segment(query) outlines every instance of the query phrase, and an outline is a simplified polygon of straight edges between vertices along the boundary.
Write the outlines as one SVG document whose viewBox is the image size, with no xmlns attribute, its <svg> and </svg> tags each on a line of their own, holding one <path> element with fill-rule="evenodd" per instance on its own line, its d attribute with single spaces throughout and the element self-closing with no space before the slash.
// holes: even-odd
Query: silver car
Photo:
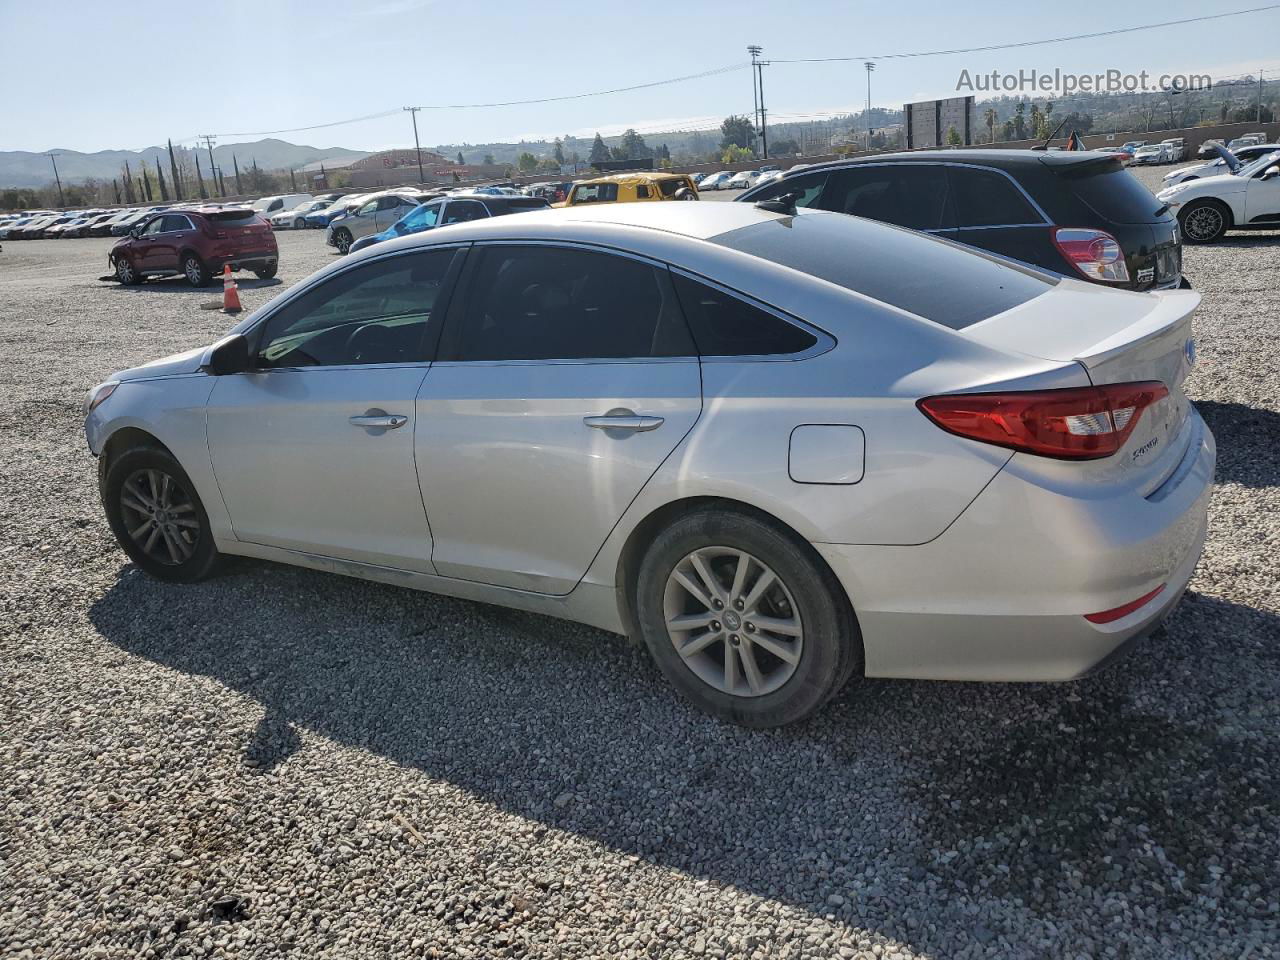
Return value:
<svg viewBox="0 0 1280 960">
<path fill-rule="evenodd" d="M 385 230 L 407 213 L 421 204 L 424 198 L 420 195 L 404 193 L 384 193 L 370 196 L 358 207 L 349 213 L 331 221 L 326 230 L 326 243 L 337 248 L 342 255 L 348 253 L 354 240 Z"/>
<path fill-rule="evenodd" d="M 1197 292 L 1130 293 L 1058 277 L 922 234 L 858 218 L 737 204 L 615 204 L 478 220 L 387 242 L 332 264 L 247 317 L 217 344 L 116 374 L 86 397 L 88 446 L 100 460 L 101 495 L 110 525 L 128 557 L 156 578 L 187 582 L 207 576 L 223 554 L 247 555 L 564 617 L 642 639 L 665 676 L 700 708 L 739 723 L 763 727 L 802 719 L 834 695 L 851 676 L 1024 681 L 1075 679 L 1159 624 L 1179 600 L 1201 552 L 1215 459 L 1214 439 L 1182 391 L 1194 355 L 1190 323 Z"/>
</svg>

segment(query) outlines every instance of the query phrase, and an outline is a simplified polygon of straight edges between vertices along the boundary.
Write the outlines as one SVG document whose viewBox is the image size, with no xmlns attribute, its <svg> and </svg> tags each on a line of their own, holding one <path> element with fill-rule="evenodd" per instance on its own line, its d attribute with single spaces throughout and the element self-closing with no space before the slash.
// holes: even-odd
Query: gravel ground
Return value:
<svg viewBox="0 0 1280 960">
<path fill-rule="evenodd" d="M 1201 359 L 1189 389 L 1218 436 L 1220 457 L 1207 554 L 1167 630 L 1106 674 L 1067 686 L 859 682 L 808 725 L 760 734 L 719 724 L 689 709 L 623 639 L 550 619 L 265 563 L 244 562 L 199 587 L 169 587 L 137 573 L 113 543 L 99 507 L 79 414 L 84 390 L 113 370 L 210 341 L 229 324 L 198 306 L 214 296 L 169 280 L 130 290 L 102 282 L 107 240 L 8 243 L 0 257 L 0 937 L 3 957 L 774 957 L 1280 958 L 1280 495 L 1280 235 L 1270 233 L 1187 250 L 1186 270 L 1206 298 L 1196 323 Z M 243 282 L 245 305 L 255 306 L 332 258 L 317 232 L 281 235 L 282 283 Z"/>
</svg>

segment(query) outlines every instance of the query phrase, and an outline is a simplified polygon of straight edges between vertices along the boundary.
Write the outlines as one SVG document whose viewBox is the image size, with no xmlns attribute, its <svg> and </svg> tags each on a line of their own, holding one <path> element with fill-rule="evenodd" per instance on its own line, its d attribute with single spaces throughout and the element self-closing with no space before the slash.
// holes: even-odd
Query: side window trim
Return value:
<svg viewBox="0 0 1280 960">
<path fill-rule="evenodd" d="M 815 343 L 803 351 L 786 354 L 718 355 L 707 354 L 699 356 L 700 361 L 706 363 L 737 362 L 786 362 L 809 359 L 827 353 L 837 345 L 836 339 L 824 330 L 814 325 L 740 291 L 684 268 L 671 265 L 667 268 L 673 273 L 716 290 L 770 315 L 788 324 L 799 328 L 815 338 Z"/>
<path fill-rule="evenodd" d="M 418 360 L 379 364 L 347 364 L 320 366 L 256 368 L 240 376 L 268 375 L 274 372 L 294 372 L 377 369 L 424 366 L 432 364 L 435 360 L 443 319 L 451 309 L 459 279 L 471 243 L 451 243 L 426 246 L 365 259 L 328 275 L 321 282 L 327 284 L 346 274 L 380 262 L 443 250 L 452 250 L 455 256 L 446 271 L 440 294 L 432 310 L 432 319 L 427 324 Z M 273 317 L 297 299 L 315 289 L 315 285 L 299 285 L 287 294 L 271 302 L 269 310 L 242 333 L 249 342 L 250 357 L 256 356 L 261 344 L 262 335 Z"/>
<path fill-rule="evenodd" d="M 509 246 L 569 249 L 621 257 L 639 262 L 662 271 L 670 271 L 670 265 L 657 259 L 606 245 L 564 240 L 528 240 L 504 238 L 473 243 L 465 265 L 453 288 L 456 294 L 450 297 L 442 329 L 437 341 L 434 362 L 444 366 L 566 365 L 580 365 L 689 362 L 701 359 L 696 353 L 683 356 L 657 357 L 610 357 L 547 359 L 463 360 L 457 357 L 462 326 L 465 321 L 482 252 L 488 248 Z M 681 315 L 687 328 L 687 319 Z"/>
</svg>

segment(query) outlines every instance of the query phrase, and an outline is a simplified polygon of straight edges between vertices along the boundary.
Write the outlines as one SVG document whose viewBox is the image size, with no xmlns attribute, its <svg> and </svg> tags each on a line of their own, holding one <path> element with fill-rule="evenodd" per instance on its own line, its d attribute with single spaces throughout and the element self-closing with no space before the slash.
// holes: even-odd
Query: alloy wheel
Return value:
<svg viewBox="0 0 1280 960">
<path fill-rule="evenodd" d="M 750 553 L 730 547 L 710 546 L 694 550 L 677 563 L 668 577 L 664 595 L 664 617 L 670 642 L 687 667 L 702 681 L 722 693 L 744 697 L 756 697 L 775 692 L 792 677 L 801 659 L 804 639 L 802 620 L 789 588 L 772 569 Z"/>
<path fill-rule="evenodd" d="M 118 280 L 123 283 L 130 283 L 133 278 L 133 269 L 128 259 L 124 257 L 120 257 L 116 262 L 116 271 Z"/>
<path fill-rule="evenodd" d="M 145 468 L 132 473 L 121 488 L 120 501 L 127 531 L 130 537 L 151 560 L 167 566 L 181 565 L 192 557 L 199 543 L 201 528 L 191 496 L 177 480 L 165 471 L 154 468 Z"/>
<path fill-rule="evenodd" d="M 188 257 L 185 264 L 185 273 L 189 283 L 193 286 L 201 286 L 203 279 L 200 264 L 192 257 Z"/>
<path fill-rule="evenodd" d="M 1187 235 L 1196 240 L 1204 240 L 1213 238 L 1221 232 L 1224 223 L 1221 211 L 1211 205 L 1204 205 L 1190 212 L 1185 219 L 1184 226 L 1184 231 Z"/>
</svg>

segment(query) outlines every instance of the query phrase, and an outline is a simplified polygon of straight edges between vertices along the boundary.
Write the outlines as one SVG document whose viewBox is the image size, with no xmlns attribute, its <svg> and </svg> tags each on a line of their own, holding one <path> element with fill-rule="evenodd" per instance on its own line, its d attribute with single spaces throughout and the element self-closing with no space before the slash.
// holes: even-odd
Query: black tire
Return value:
<svg viewBox="0 0 1280 960">
<path fill-rule="evenodd" d="M 193 484 L 176 459 L 166 449 L 150 446 L 137 446 L 125 450 L 103 466 L 99 480 L 100 493 L 109 524 L 120 546 L 137 566 L 155 578 L 170 582 L 190 583 L 204 579 L 214 571 L 221 557 L 216 549 L 207 515 Z"/>
<path fill-rule="evenodd" d="M 306 225 L 304 218 L 296 218 L 293 223 L 294 229 L 304 229 Z"/>
<path fill-rule="evenodd" d="M 805 719 L 836 694 L 862 662 L 862 647 L 856 619 L 842 586 L 809 545 L 783 529 L 755 516 L 724 509 L 703 509 L 681 518 L 656 537 L 640 564 L 636 596 L 636 611 L 642 637 L 659 668 L 675 688 L 706 713 L 755 729 L 779 726 Z M 696 551 L 705 549 L 710 556 L 721 550 L 744 552 L 776 574 L 791 614 L 803 629 L 797 658 L 790 667 L 763 647 L 748 642 L 749 620 L 736 627 L 729 622 L 733 604 L 723 606 L 725 622 L 710 624 L 734 640 L 735 653 L 729 652 L 728 639 L 716 640 L 688 661 L 676 650 L 677 641 L 668 630 L 667 619 L 670 607 L 675 570 Z M 763 693 L 734 695 L 695 672 L 723 663 L 727 677 L 729 660 L 737 656 L 737 670 L 745 676 L 746 652 L 750 647 L 757 675 L 764 676 Z M 731 579 L 730 568 L 722 567 L 722 587 Z M 695 656 L 703 658 L 697 667 L 690 664 Z M 751 617 L 749 610 L 734 620 Z M 736 561 L 725 558 L 722 563 L 736 565 Z M 756 632 L 756 644 L 766 639 Z M 712 555 L 711 565 L 722 562 Z"/>
<path fill-rule="evenodd" d="M 276 277 L 278 270 L 278 263 L 273 263 L 261 269 L 256 269 L 253 271 L 258 278 L 263 279 L 270 279 Z"/>
<path fill-rule="evenodd" d="M 1190 201 L 1180 212 L 1178 217 L 1180 229 L 1183 237 L 1188 243 L 1199 244 L 1213 243 L 1222 238 L 1231 225 L 1232 220 L 1229 208 L 1220 201 L 1209 198 Z"/>
<path fill-rule="evenodd" d="M 350 232 L 344 228 L 340 228 L 334 232 L 333 238 L 335 245 L 341 255 L 346 255 L 349 253 L 353 238 Z"/>
<path fill-rule="evenodd" d="M 208 286 L 212 278 L 211 273 L 200 257 L 189 251 L 183 254 L 180 265 L 182 273 L 191 287 L 198 288 Z"/>
<path fill-rule="evenodd" d="M 140 273 L 125 256 L 118 256 L 115 260 L 115 270 L 117 281 L 122 285 L 128 286 L 140 284 L 143 278 Z"/>
</svg>

